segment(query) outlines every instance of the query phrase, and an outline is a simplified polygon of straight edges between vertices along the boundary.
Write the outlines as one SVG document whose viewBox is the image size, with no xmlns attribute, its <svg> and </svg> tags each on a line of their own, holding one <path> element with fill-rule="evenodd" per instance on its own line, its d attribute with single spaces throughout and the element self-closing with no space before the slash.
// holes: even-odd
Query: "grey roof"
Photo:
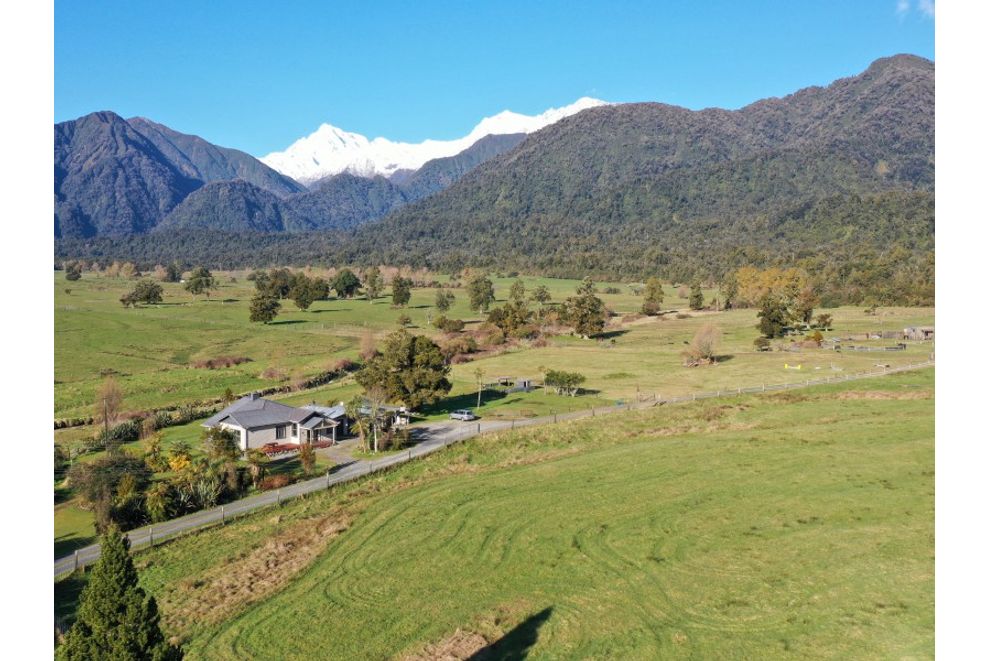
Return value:
<svg viewBox="0 0 990 661">
<path fill-rule="evenodd" d="M 238 400 L 205 421 L 202 426 L 212 427 L 222 422 L 228 422 L 246 429 L 276 425 L 289 422 L 302 423 L 311 417 L 322 418 L 319 412 L 311 410 L 296 408 L 258 397 L 249 395 Z"/>
<path fill-rule="evenodd" d="M 345 416 L 345 405 L 338 405 L 330 407 L 315 405 L 317 404 L 309 404 L 302 407 L 304 409 L 317 412 L 328 418 L 337 419 L 341 418 Z"/>
<path fill-rule="evenodd" d="M 340 424 L 336 421 L 318 414 L 314 414 L 311 418 L 300 424 L 301 427 L 307 429 L 313 429 L 322 426 L 328 426 L 335 427 Z"/>
</svg>

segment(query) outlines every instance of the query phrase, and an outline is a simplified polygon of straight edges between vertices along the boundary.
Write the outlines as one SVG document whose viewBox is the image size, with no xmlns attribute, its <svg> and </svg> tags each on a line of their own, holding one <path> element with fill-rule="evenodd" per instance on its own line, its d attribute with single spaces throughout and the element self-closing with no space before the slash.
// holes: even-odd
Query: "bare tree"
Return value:
<svg viewBox="0 0 990 661">
<path fill-rule="evenodd" d="M 373 332 L 370 328 L 366 328 L 363 332 L 360 344 L 360 355 L 363 360 L 371 360 L 377 352 L 375 340 Z"/>
<path fill-rule="evenodd" d="M 697 331 L 690 345 L 684 352 L 685 366 L 698 366 L 718 362 L 716 353 L 721 341 L 722 334 L 720 328 L 708 322 Z"/>
<path fill-rule="evenodd" d="M 97 392 L 94 404 L 95 413 L 94 418 L 95 425 L 103 425 L 105 429 L 116 423 L 118 419 L 123 398 L 123 393 L 113 376 L 108 376 Z"/>
</svg>

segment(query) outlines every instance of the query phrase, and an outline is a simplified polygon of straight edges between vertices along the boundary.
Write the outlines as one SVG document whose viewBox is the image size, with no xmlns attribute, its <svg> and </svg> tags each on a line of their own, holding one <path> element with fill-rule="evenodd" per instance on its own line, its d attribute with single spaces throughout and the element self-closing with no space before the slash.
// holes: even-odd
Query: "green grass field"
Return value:
<svg viewBox="0 0 990 661">
<path fill-rule="evenodd" d="M 312 376 L 342 357 L 356 358 L 361 333 L 368 327 L 380 335 L 397 328 L 397 317 L 408 313 L 417 327 L 412 332 L 436 334 L 426 321 L 428 314 L 436 315 L 433 289 L 415 289 L 408 308 L 392 309 L 389 298 L 318 301 L 305 313 L 286 300 L 277 324 L 249 324 L 247 309 L 254 288 L 244 272 L 218 274 L 220 287 L 209 299 L 192 297 L 177 284 L 165 284 L 165 304 L 126 310 L 118 301 L 134 282 L 86 273 L 79 282 L 66 282 L 61 272 L 55 273 L 55 418 L 91 415 L 95 392 L 110 370 L 124 391 L 124 410 L 139 410 L 219 397 L 228 386 L 237 394 L 282 383 L 260 377 L 267 367 L 277 367 L 290 378 Z M 771 383 L 802 381 L 835 371 L 852 372 L 868 370 L 879 361 L 897 364 L 924 360 L 933 349 L 930 343 L 912 344 L 905 353 L 839 353 L 824 351 L 754 353 L 755 310 L 692 314 L 690 318 L 645 318 L 622 324 L 620 316 L 636 312 L 642 300 L 621 283 L 600 283 L 600 288 L 617 287 L 621 293 L 600 295 L 619 316 L 604 341 L 584 340 L 565 335 L 552 338 L 546 347 L 536 348 L 524 345 L 452 368 L 453 390 L 446 400 L 423 412 L 425 420 L 443 419 L 451 409 L 470 407 L 486 418 L 524 418 L 604 405 L 653 394 L 669 396 Z M 487 376 L 540 377 L 540 368 L 575 370 L 585 374 L 588 394 L 574 399 L 543 392 L 501 394 L 487 391 L 478 408 L 474 371 L 480 367 Z M 836 322 L 828 336 L 933 323 L 934 309 L 884 308 L 878 316 L 867 316 L 861 308 L 829 309 Z M 93 541 L 92 517 L 67 496 L 55 509 L 55 555 L 61 555 Z M 723 329 L 722 362 L 714 368 L 683 368 L 680 353 L 700 326 L 711 321 Z M 275 397 L 291 405 L 345 401 L 360 391 L 351 377 L 319 388 Z M 557 302 L 572 294 L 579 281 L 522 277 L 529 291 L 540 284 L 548 287 Z M 164 430 L 164 445 L 182 439 L 196 445 L 202 430 L 198 421 Z M 190 363 L 223 355 L 246 356 L 252 361 L 220 370 L 195 369 Z M 55 441 L 66 445 L 94 433 L 92 426 L 56 430 Z M 456 302 L 448 316 L 477 321 L 481 318 L 469 310 L 464 290 L 455 290 Z M 664 308 L 687 309 L 687 304 L 669 284 Z M 496 296 L 503 300 L 514 279 L 495 278 Z M 801 365 L 801 370 L 785 369 L 785 365 Z M 715 294 L 706 290 L 706 301 Z"/>
<path fill-rule="evenodd" d="M 167 627 L 184 640 L 189 658 L 387 658 L 479 643 L 493 645 L 497 656 L 529 651 L 535 658 L 930 658 L 934 653 L 934 372 L 926 370 L 839 385 L 683 405 L 483 437 L 376 477 L 136 555 L 143 583 L 159 600 Z M 62 614 L 70 611 L 78 580 L 55 588 Z"/>
<path fill-rule="evenodd" d="M 62 273 L 55 274 L 55 418 L 91 416 L 96 391 L 108 372 L 114 374 L 125 395 L 124 408 L 133 411 L 219 397 L 227 387 L 239 393 L 280 383 L 260 376 L 267 368 L 275 367 L 291 378 L 312 376 L 342 357 L 354 358 L 365 327 L 381 335 L 396 328 L 399 315 L 409 314 L 415 326 L 413 332 L 435 334 L 426 317 L 435 314 L 432 289 L 416 289 L 407 309 L 393 309 L 387 297 L 370 303 L 362 299 L 318 301 L 306 312 L 299 311 L 287 300 L 277 321 L 269 325 L 248 323 L 248 304 L 254 288 L 243 272 L 218 274 L 221 286 L 209 299 L 192 297 L 176 284 L 166 284 L 165 304 L 126 310 L 118 301 L 134 281 L 87 274 L 78 282 L 66 282 Z M 804 355 L 752 352 L 756 318 L 753 309 L 713 314 L 693 314 L 691 319 L 645 319 L 613 328 L 609 339 L 596 342 L 561 335 L 543 349 L 519 348 L 453 369 L 455 397 L 474 389 L 474 369 L 480 366 L 488 376 L 539 376 L 538 368 L 575 369 L 588 374 L 587 386 L 609 400 L 658 390 L 671 394 L 772 380 L 799 379 L 807 375 L 784 372 L 783 363 L 805 363 L 805 371 L 835 365 L 843 369 L 865 368 L 876 361 L 877 354 L 839 355 L 827 351 Z M 858 307 L 830 310 L 836 320 L 833 334 L 934 323 L 934 309 L 887 308 L 880 317 L 867 317 Z M 716 370 L 683 370 L 679 354 L 698 327 L 710 320 L 725 332 L 723 351 L 727 360 Z M 600 288 L 617 287 L 622 293 L 600 295 L 620 316 L 638 311 L 641 301 L 626 285 L 600 282 Z M 523 277 L 529 291 L 538 284 L 546 285 L 558 301 L 573 293 L 578 281 Z M 252 362 L 217 370 L 192 368 L 192 362 L 224 355 L 248 357 Z M 447 316 L 480 321 L 480 317 L 468 310 L 464 290 L 456 290 L 456 303 Z M 343 384 L 302 396 L 340 399 L 353 391 Z M 891 362 L 928 354 L 931 346 L 914 346 L 907 354 L 883 354 Z M 686 304 L 669 285 L 664 308 L 686 308 Z M 497 298 L 505 298 L 513 279 L 495 279 Z M 537 413 L 549 409 L 534 401 Z M 528 408 L 521 402 L 515 412 Z"/>
</svg>

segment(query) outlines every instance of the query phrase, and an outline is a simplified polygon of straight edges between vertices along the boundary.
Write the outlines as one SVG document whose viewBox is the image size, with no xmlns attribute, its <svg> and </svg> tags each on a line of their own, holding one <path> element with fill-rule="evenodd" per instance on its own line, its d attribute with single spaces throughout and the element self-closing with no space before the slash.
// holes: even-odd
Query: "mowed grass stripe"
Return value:
<svg viewBox="0 0 990 661">
<path fill-rule="evenodd" d="M 853 658 L 928 657 L 933 653 L 933 399 L 839 399 L 842 389 L 829 387 L 805 396 L 740 398 L 735 406 L 694 405 L 696 430 L 670 434 L 691 422 L 670 409 L 500 435 L 423 462 L 446 462 L 450 475 L 402 489 L 383 491 L 313 565 L 276 596 L 215 627 L 199 631 L 188 644 L 192 658 L 384 658 L 437 641 L 500 610 L 527 615 L 552 608 L 531 653 L 538 658 L 774 657 Z M 931 391 L 931 370 L 845 387 L 894 393 Z M 563 454 L 545 461 L 490 469 L 495 458 L 513 460 L 511 444 L 536 452 L 544 442 Z"/>
</svg>

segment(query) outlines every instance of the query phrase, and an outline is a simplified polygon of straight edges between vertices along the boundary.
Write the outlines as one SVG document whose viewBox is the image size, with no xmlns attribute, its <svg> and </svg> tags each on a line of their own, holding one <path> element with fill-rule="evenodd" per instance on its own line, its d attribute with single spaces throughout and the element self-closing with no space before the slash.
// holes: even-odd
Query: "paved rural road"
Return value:
<svg viewBox="0 0 990 661">
<path fill-rule="evenodd" d="M 326 475 L 297 483 L 281 489 L 257 494 L 208 510 L 199 511 L 176 519 L 132 530 L 127 533 L 133 548 L 141 547 L 159 542 L 199 528 L 222 523 L 226 520 L 303 495 L 316 492 L 425 455 L 478 434 L 551 423 L 650 407 L 663 404 L 778 390 L 784 390 L 872 377 L 933 366 L 934 360 L 922 363 L 855 374 L 845 374 L 791 383 L 738 388 L 665 399 L 652 399 L 541 417 L 510 421 L 441 422 L 415 426 L 410 429 L 413 445 L 408 450 L 374 460 L 359 460 L 338 466 Z M 54 578 L 96 562 L 101 551 L 98 543 L 77 550 L 74 554 L 54 560 Z"/>
</svg>

